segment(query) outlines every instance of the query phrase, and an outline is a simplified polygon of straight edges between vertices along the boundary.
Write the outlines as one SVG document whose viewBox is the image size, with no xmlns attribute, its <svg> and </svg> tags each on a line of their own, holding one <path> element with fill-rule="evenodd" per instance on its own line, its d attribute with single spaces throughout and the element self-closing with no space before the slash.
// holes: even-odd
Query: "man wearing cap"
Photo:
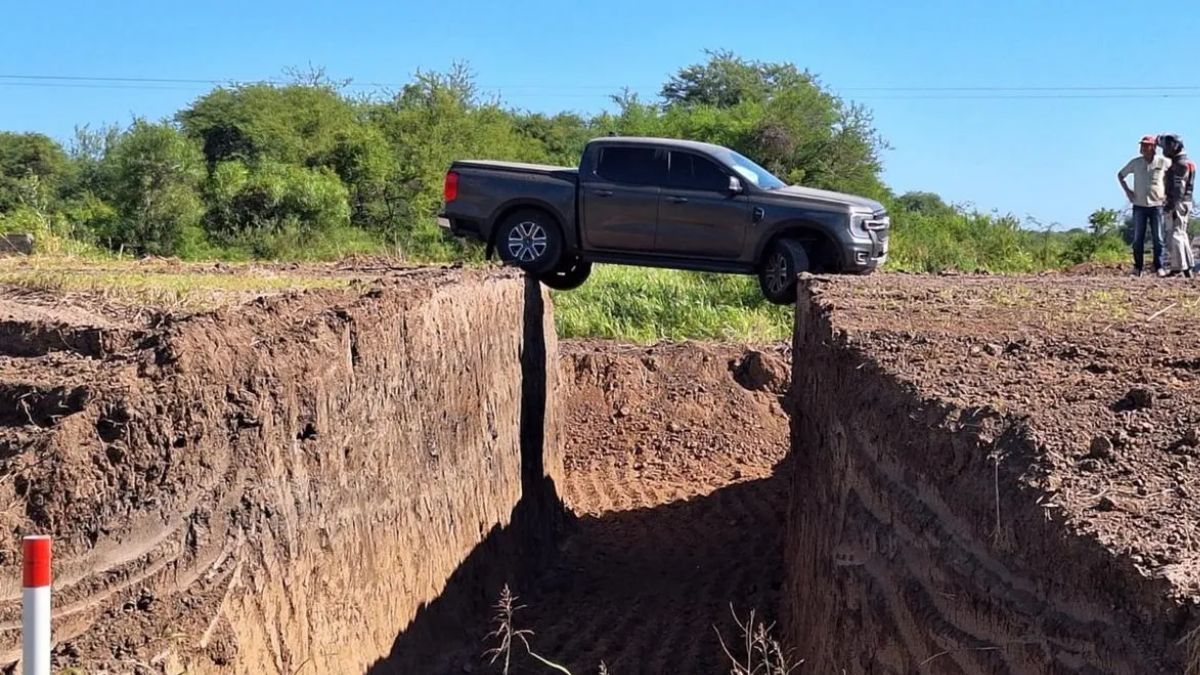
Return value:
<svg viewBox="0 0 1200 675">
<path fill-rule="evenodd" d="M 1133 206 L 1133 217 L 1134 231 L 1133 244 L 1134 276 L 1140 276 L 1143 270 L 1145 236 L 1148 228 L 1152 236 L 1153 268 L 1160 276 L 1167 274 L 1163 267 L 1163 207 L 1165 199 L 1164 177 L 1171 163 L 1169 159 L 1157 154 L 1158 139 L 1152 135 L 1147 135 L 1140 140 L 1140 154 L 1128 162 L 1117 174 L 1119 183 Z M 1134 177 L 1134 186 L 1131 191 L 1125 178 L 1132 173 Z"/>
<path fill-rule="evenodd" d="M 1186 277 L 1192 277 L 1195 264 L 1191 247 L 1187 234 L 1187 229 L 1193 204 L 1193 196 L 1195 177 L 1195 164 L 1188 158 L 1181 138 L 1173 133 L 1159 136 L 1164 155 L 1171 163 L 1166 173 L 1164 210 L 1167 235 L 1166 244 L 1170 268 L 1170 275 L 1182 274 Z"/>
</svg>

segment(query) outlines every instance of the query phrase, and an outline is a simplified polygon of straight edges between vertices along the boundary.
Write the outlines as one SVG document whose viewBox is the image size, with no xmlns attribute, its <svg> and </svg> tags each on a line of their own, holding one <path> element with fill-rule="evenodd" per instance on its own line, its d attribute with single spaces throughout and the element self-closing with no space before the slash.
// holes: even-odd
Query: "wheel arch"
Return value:
<svg viewBox="0 0 1200 675">
<path fill-rule="evenodd" d="M 770 249 L 781 239 L 791 239 L 804 242 L 809 253 L 811 263 L 821 270 L 838 270 L 842 263 L 837 242 L 822 226 L 806 221 L 795 221 L 781 225 L 760 243 L 755 255 L 755 267 L 760 270 Z"/>
</svg>

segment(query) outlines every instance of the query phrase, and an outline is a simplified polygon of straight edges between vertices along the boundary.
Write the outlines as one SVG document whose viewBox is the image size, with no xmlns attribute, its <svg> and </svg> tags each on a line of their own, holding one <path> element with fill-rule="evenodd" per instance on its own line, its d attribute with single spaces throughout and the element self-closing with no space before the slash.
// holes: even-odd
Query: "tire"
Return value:
<svg viewBox="0 0 1200 675">
<path fill-rule="evenodd" d="M 772 303 L 783 305 L 794 303 L 796 299 L 796 279 L 798 275 L 811 269 L 808 251 L 801 242 L 789 239 L 782 239 L 772 245 L 760 265 L 758 276 L 763 296 Z"/>
<path fill-rule="evenodd" d="M 506 264 L 516 266 L 536 276 L 548 274 L 557 267 L 562 256 L 563 246 L 563 237 L 558 223 L 548 214 L 539 210 L 520 210 L 508 216 L 497 229 L 495 237 L 495 246 L 502 261 Z"/>
<path fill-rule="evenodd" d="M 557 290 L 572 290 L 582 285 L 590 275 L 592 268 L 592 263 L 578 258 L 574 258 L 563 262 L 552 271 L 540 277 L 540 281 L 550 288 Z"/>
</svg>

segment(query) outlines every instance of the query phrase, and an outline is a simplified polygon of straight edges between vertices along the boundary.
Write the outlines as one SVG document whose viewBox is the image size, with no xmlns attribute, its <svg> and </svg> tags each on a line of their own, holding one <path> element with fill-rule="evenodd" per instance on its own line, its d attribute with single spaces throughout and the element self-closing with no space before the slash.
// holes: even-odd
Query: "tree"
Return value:
<svg viewBox="0 0 1200 675">
<path fill-rule="evenodd" d="M 217 88 L 177 114 L 177 119 L 188 136 L 199 142 L 210 167 L 222 161 L 238 160 L 251 162 L 265 160 L 309 165 L 313 158 L 329 152 L 337 142 L 338 134 L 351 131 L 360 123 L 355 109 L 331 84 L 273 86 L 265 83 L 227 88 Z"/>
<path fill-rule="evenodd" d="M 895 199 L 894 203 L 897 208 L 916 213 L 929 215 L 948 214 L 953 212 L 953 208 L 949 205 L 937 194 L 930 192 L 911 191 L 901 195 Z"/>
<path fill-rule="evenodd" d="M 396 214 L 386 233 L 394 243 L 437 251 L 438 256 L 464 253 L 454 240 L 446 237 L 432 220 L 441 204 L 443 179 L 453 160 L 468 158 L 499 159 L 521 161 L 544 161 L 548 159 L 543 148 L 519 132 L 515 120 L 517 115 L 504 109 L 495 101 L 479 100 L 471 72 L 458 65 L 445 73 L 420 73 L 391 100 L 369 107 L 368 118 L 387 141 L 395 173 L 390 184 L 395 191 L 389 193 L 389 204 Z"/>
<path fill-rule="evenodd" d="M 106 200 L 115 207 L 118 218 L 109 231 L 97 234 L 112 247 L 126 247 L 143 253 L 162 255 L 173 253 L 186 228 L 198 226 L 203 210 L 197 187 L 203 175 L 202 156 L 197 146 L 172 125 L 152 123 L 139 119 L 115 141 L 101 163 Z"/>
<path fill-rule="evenodd" d="M 745 102 L 764 102 L 778 93 L 813 83 L 811 76 L 789 63 L 768 63 L 746 60 L 726 50 L 706 50 L 707 62 L 685 67 L 669 78 L 659 93 L 667 106 L 682 105 L 702 105 L 720 108 L 730 108 Z"/>
<path fill-rule="evenodd" d="M 700 140 L 726 145 L 752 158 L 786 182 L 821 188 L 851 191 L 882 198 L 889 195 L 880 179 L 881 165 L 879 154 L 887 146 L 874 128 L 872 116 L 865 107 L 845 101 L 824 90 L 814 76 L 790 63 L 769 63 L 745 60 L 728 52 L 707 52 L 708 61 L 681 69 L 662 87 L 662 106 L 644 103 L 628 94 L 615 99 L 620 109 L 615 116 L 602 116 L 596 121 L 623 134 L 652 134 Z"/>
<path fill-rule="evenodd" d="M 0 213 L 12 210 L 22 203 L 23 185 L 28 185 L 28 178 L 35 177 L 42 196 L 51 204 L 57 201 L 60 189 L 72 174 L 72 165 L 64 150 L 57 142 L 42 134 L 0 132 Z"/>
</svg>

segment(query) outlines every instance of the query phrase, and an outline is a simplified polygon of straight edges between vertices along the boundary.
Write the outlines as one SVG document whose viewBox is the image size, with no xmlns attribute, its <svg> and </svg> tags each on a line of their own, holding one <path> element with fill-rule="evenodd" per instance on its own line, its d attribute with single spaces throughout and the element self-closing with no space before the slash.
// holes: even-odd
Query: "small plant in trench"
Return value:
<svg viewBox="0 0 1200 675">
<path fill-rule="evenodd" d="M 543 665 L 566 675 L 572 675 L 568 669 L 541 656 L 532 650 L 529 638 L 533 636 L 533 630 L 516 628 L 515 613 L 526 606 L 517 604 L 517 598 L 506 583 L 498 601 L 493 607 L 494 611 L 492 622 L 495 627 L 485 639 L 495 641 L 497 645 L 485 651 L 485 656 L 490 657 L 490 663 L 495 664 L 498 659 L 503 659 L 503 674 L 509 675 L 514 647 L 519 646 L 531 657 Z M 601 663 L 601 673 L 607 672 L 605 666 Z"/>
<path fill-rule="evenodd" d="M 791 675 L 804 661 L 794 661 L 772 634 L 774 624 L 766 624 L 757 617 L 754 609 L 744 621 L 731 606 L 731 613 L 740 633 L 740 643 L 733 644 L 739 653 L 727 645 L 719 629 L 714 626 L 718 641 L 730 665 L 729 675 Z M 510 675 L 515 648 L 524 649 L 525 653 L 547 668 L 566 675 L 572 675 L 568 669 L 532 651 L 530 639 L 534 634 L 532 630 L 516 627 L 515 614 L 526 606 L 517 604 L 518 599 L 506 583 L 494 608 L 492 623 L 494 629 L 484 638 L 495 643 L 483 653 L 493 665 L 501 661 L 503 675 Z M 605 663 L 601 661 L 597 675 L 612 675 Z"/>
<path fill-rule="evenodd" d="M 731 605 L 731 612 L 740 632 L 740 653 L 735 654 L 726 643 L 719 630 L 714 627 L 722 649 L 730 664 L 730 675 L 791 675 L 804 661 L 793 662 L 780 643 L 773 635 L 774 624 L 765 624 L 756 617 L 756 612 L 752 609 L 747 618 L 742 620 Z"/>
</svg>

